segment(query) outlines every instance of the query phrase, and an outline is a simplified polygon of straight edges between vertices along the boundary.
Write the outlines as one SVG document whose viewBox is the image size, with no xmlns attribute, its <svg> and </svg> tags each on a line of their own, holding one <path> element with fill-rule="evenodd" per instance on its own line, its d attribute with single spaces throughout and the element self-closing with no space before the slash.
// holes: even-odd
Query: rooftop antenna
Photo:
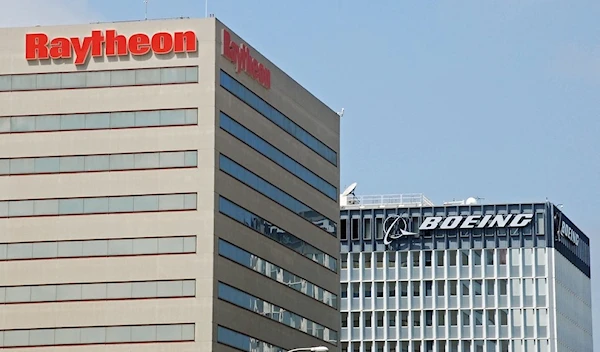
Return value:
<svg viewBox="0 0 600 352">
<path fill-rule="evenodd" d="M 148 4 L 148 0 L 143 0 L 143 1 L 145 5 L 145 18 L 143 19 L 147 20 L 147 14 Z"/>
<path fill-rule="evenodd" d="M 205 17 L 208 17 L 208 0 L 205 0 Z"/>
</svg>

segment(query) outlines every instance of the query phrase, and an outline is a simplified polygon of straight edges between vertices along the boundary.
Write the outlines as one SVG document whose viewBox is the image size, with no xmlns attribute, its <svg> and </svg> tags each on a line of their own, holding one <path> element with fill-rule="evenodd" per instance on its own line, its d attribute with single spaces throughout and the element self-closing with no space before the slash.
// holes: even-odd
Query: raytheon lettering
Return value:
<svg viewBox="0 0 600 352">
<path fill-rule="evenodd" d="M 222 29 L 222 43 L 221 52 L 223 56 L 236 65 L 236 72 L 238 73 L 242 71 L 267 89 L 270 89 L 271 83 L 271 71 L 253 57 L 252 56 L 249 48 L 245 43 L 237 44 L 231 38 L 231 34 L 226 29 Z"/>
<path fill-rule="evenodd" d="M 158 32 L 151 36 L 143 33 L 138 33 L 127 36 L 119 34 L 114 30 L 108 30 L 104 32 L 100 30 L 92 30 L 91 35 L 82 38 L 76 37 L 56 37 L 51 39 L 46 33 L 27 33 L 25 40 L 26 60 L 69 59 L 74 57 L 74 65 L 84 65 L 90 57 L 114 57 L 131 55 L 140 56 L 152 52 L 157 55 L 162 55 L 172 53 L 189 53 L 197 51 L 197 39 L 194 31 L 176 32 L 172 33 L 164 32 Z"/>
</svg>

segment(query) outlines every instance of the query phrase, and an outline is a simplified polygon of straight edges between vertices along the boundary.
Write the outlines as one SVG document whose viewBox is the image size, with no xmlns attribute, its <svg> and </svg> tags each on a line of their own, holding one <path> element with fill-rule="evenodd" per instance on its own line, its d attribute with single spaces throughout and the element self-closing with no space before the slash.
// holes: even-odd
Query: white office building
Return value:
<svg viewBox="0 0 600 352">
<path fill-rule="evenodd" d="M 341 297 L 342 326 L 341 339 L 343 352 L 535 352 L 593 352 L 589 239 L 556 206 L 549 202 L 531 203 L 481 204 L 475 199 L 447 203 L 437 206 L 421 194 L 358 197 L 346 191 L 341 197 Z"/>
</svg>

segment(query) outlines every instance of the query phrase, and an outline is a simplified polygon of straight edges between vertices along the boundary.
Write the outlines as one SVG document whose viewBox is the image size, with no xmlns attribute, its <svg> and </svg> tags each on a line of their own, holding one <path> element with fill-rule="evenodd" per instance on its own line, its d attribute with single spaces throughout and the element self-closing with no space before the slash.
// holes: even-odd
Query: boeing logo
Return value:
<svg viewBox="0 0 600 352">
<path fill-rule="evenodd" d="M 560 234 L 564 237 L 565 237 L 571 242 L 577 246 L 578 246 L 580 237 L 578 233 L 565 222 L 563 221 L 561 226 L 560 227 Z"/>
<path fill-rule="evenodd" d="M 416 233 L 407 231 L 408 225 L 405 219 L 402 218 L 398 215 L 390 215 L 384 222 L 383 226 L 384 230 L 384 236 L 383 241 L 385 245 L 391 244 L 393 240 L 397 239 L 405 235 L 419 235 Z"/>
<path fill-rule="evenodd" d="M 441 229 L 443 230 L 485 228 L 503 228 L 507 227 L 514 228 L 521 228 L 530 224 L 533 218 L 534 214 L 510 214 L 504 215 L 499 214 L 495 215 L 486 215 L 450 216 L 446 217 L 438 216 L 425 217 L 418 231 Z M 399 215 L 394 214 L 387 217 L 384 222 L 384 236 L 383 240 L 386 245 L 391 244 L 392 241 L 406 235 L 418 235 L 418 233 L 408 231 L 408 225 L 407 220 Z"/>
</svg>

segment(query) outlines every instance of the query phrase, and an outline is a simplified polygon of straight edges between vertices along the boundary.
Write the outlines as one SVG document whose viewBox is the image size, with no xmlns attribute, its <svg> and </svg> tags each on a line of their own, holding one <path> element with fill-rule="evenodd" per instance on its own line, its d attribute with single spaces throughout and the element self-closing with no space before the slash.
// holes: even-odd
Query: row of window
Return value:
<svg viewBox="0 0 600 352">
<path fill-rule="evenodd" d="M 268 103 L 222 70 L 220 72 L 220 85 L 225 89 L 279 127 L 303 144 L 337 167 L 337 153 L 294 122 L 289 118 L 280 112 Z"/>
<path fill-rule="evenodd" d="M 43 242 L 9 243 L 0 243 L 0 261 L 63 258 L 101 257 L 114 256 L 147 255 L 196 253 L 196 236 L 180 236 L 175 237 L 132 238 L 126 239 L 121 238 L 109 239 L 78 240 Z"/>
<path fill-rule="evenodd" d="M 255 338 L 229 329 L 222 326 L 217 326 L 217 342 L 245 352 L 286 352 L 287 349 L 273 345 L 261 340 Z"/>
<path fill-rule="evenodd" d="M 444 340 L 436 339 L 435 341 L 431 340 L 421 341 L 417 340 L 409 341 L 377 341 L 373 343 L 365 341 L 362 344 L 362 350 L 360 342 L 346 342 L 342 343 L 342 352 L 445 352 L 518 352 L 522 351 L 527 352 L 550 352 L 549 340 L 536 340 L 532 339 L 522 340 L 494 340 L 490 339 L 482 340 Z"/>
<path fill-rule="evenodd" d="M 198 109 L 165 109 L 163 110 L 131 111 L 86 113 L 54 115 L 15 116 L 7 117 L 0 117 L 0 133 L 17 133 L 86 130 L 96 130 L 150 127 L 167 126 L 194 125 L 198 123 Z"/>
<path fill-rule="evenodd" d="M 233 219 L 247 227 L 271 239 L 301 255 L 306 257 L 332 271 L 337 272 L 337 259 L 327 254 L 276 225 L 271 223 L 221 196 L 219 198 L 219 211 L 223 214 Z"/>
<path fill-rule="evenodd" d="M 116 300 L 150 298 L 195 297 L 195 280 L 164 280 L 159 281 L 118 282 L 104 283 L 55 284 L 45 285 L 19 286 L 0 287 L 0 303 L 20 303 L 51 302 L 105 300 Z"/>
<path fill-rule="evenodd" d="M 219 281 L 218 286 L 218 298 L 242 308 L 266 317 L 287 326 L 333 344 L 337 344 L 338 335 L 336 331 L 321 325 L 302 316 L 242 291 Z"/>
<path fill-rule="evenodd" d="M 507 265 L 510 252 L 510 262 L 511 266 L 519 266 L 522 262 L 524 266 L 533 266 L 535 261 L 538 266 L 546 265 L 547 258 L 546 253 L 546 248 L 499 248 L 497 249 L 486 249 L 444 250 L 432 251 L 428 250 L 348 253 L 341 253 L 341 261 L 342 269 L 348 269 L 349 258 L 352 263 L 352 268 L 357 269 L 361 268 L 370 269 L 375 264 L 377 268 L 383 268 L 386 259 L 388 268 L 396 268 L 398 259 L 400 268 L 405 268 L 409 267 L 416 268 L 423 266 L 428 267 L 436 266 L 441 267 L 447 266 L 454 267 L 460 264 L 462 266 L 480 266 L 484 264 L 488 266 L 497 265 Z"/>
<path fill-rule="evenodd" d="M 113 326 L 85 327 L 75 327 L 9 330 L 0 331 L 0 346 L 5 348 L 54 346 L 67 345 L 78 345 L 132 343 L 165 342 L 195 341 L 195 324 L 189 324 L 147 325 Z"/>
<path fill-rule="evenodd" d="M 197 193 L 183 193 L 180 194 L 140 195 L 130 196 L 116 196 L 73 198 L 46 199 L 26 200 L 16 200 L 0 201 L 0 217 L 54 216 L 89 214 L 96 214 L 138 212 L 157 212 L 164 211 L 197 210 Z"/>
<path fill-rule="evenodd" d="M 367 240 L 382 240 L 384 237 L 384 224 L 389 226 L 390 220 L 386 221 L 383 216 L 376 216 L 375 218 L 371 217 L 364 217 L 362 218 L 354 217 L 349 220 L 346 216 L 340 219 L 340 239 L 344 241 L 349 239 L 354 240 L 359 240 L 362 233 L 362 239 Z M 507 228 L 487 228 L 483 229 L 475 228 L 468 231 L 476 235 L 481 235 L 483 234 L 492 236 L 496 234 L 503 235 L 507 234 Z M 530 234 L 532 226 L 535 226 L 537 235 L 545 235 L 544 213 L 536 213 L 533 225 L 527 227 Z M 414 230 L 418 229 L 420 221 L 423 219 L 415 216 L 414 218 L 406 218 L 407 222 L 411 223 Z M 439 234 L 444 234 L 447 230 L 438 230 L 427 233 L 430 237 L 432 233 Z M 519 228 L 510 228 L 511 235 L 515 235 L 519 234 Z M 459 229 L 452 231 L 457 232 Z"/>
<path fill-rule="evenodd" d="M 330 292 L 290 272 L 274 264 L 244 250 L 219 238 L 219 243 L 218 250 L 220 255 L 248 268 L 264 276 L 268 277 L 293 289 L 305 295 L 337 309 L 337 296 Z"/>
<path fill-rule="evenodd" d="M 44 73 L 28 74 L 0 75 L 0 92 L 17 91 L 44 90 L 73 89 L 111 87 L 177 84 L 198 82 L 198 66 L 193 67 L 176 67 L 154 68 L 129 69 L 98 71 L 90 71 L 59 73 Z"/>
<path fill-rule="evenodd" d="M 268 158 L 277 164 L 302 180 L 327 196 L 337 202 L 338 193 L 337 188 L 332 185 L 275 147 L 221 111 L 220 116 L 220 127 L 241 141 Z"/>
<path fill-rule="evenodd" d="M 57 173 L 89 172 L 98 171 L 115 171 L 145 169 L 152 169 L 196 167 L 198 163 L 197 156 L 197 151 L 169 151 L 164 152 L 123 153 L 117 154 L 93 155 L 38 157 L 22 158 L 0 159 L 0 175 L 11 175 Z"/>
<path fill-rule="evenodd" d="M 525 321 L 525 326 L 529 327 L 528 331 L 533 332 L 532 328 L 537 326 L 538 336 L 545 337 L 540 331 L 548 326 L 548 309 L 515 309 L 511 310 L 505 309 L 476 309 L 474 310 L 416 310 L 360 312 L 342 312 L 342 327 L 363 328 L 382 327 L 396 327 L 399 319 L 399 326 L 404 327 L 463 326 L 481 326 L 492 327 L 497 325 L 510 326 L 519 330 Z"/>
<path fill-rule="evenodd" d="M 484 293 L 484 282 L 485 284 L 485 294 L 489 296 L 504 296 L 508 294 L 510 288 L 513 296 L 518 297 L 522 295 L 528 297 L 532 297 L 537 294 L 539 296 L 547 296 L 548 283 L 546 278 L 537 279 L 521 278 L 514 279 L 460 280 L 449 280 L 401 281 L 397 282 L 393 281 L 386 282 L 364 283 L 353 283 L 350 285 L 352 292 L 352 297 L 357 298 L 361 297 L 360 287 L 362 286 L 362 297 L 369 298 L 374 296 L 380 298 L 386 297 L 389 298 L 396 297 L 396 290 L 399 285 L 400 297 L 409 297 L 409 292 L 411 297 L 419 297 L 423 294 L 426 297 L 431 297 L 435 295 L 442 297 L 446 295 L 453 296 L 458 296 L 460 291 L 460 296 L 482 296 Z M 348 283 L 341 283 L 341 292 L 342 298 L 348 297 Z M 376 292 L 373 296 L 373 288 Z"/>
<path fill-rule="evenodd" d="M 222 154 L 219 154 L 219 164 L 220 170 L 224 172 L 289 210 L 327 232 L 332 236 L 337 237 L 337 224 L 332 220 L 326 217 L 272 184 L 248 170 Z M 325 226 L 320 225 L 325 222 Z"/>
</svg>

